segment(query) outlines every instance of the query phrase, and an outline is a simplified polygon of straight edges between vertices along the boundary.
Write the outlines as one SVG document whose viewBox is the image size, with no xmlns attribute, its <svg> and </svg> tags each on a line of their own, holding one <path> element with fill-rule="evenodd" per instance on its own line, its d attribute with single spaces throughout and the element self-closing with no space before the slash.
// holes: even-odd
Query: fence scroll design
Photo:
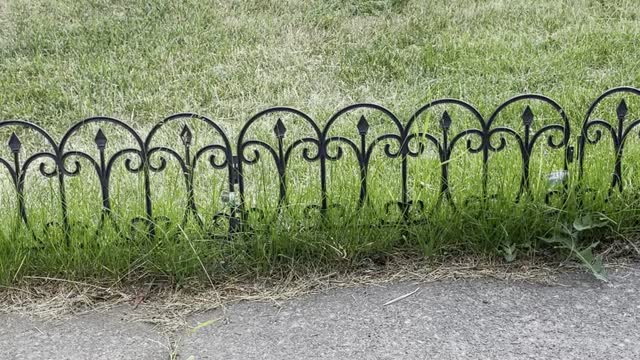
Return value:
<svg viewBox="0 0 640 360">
<path fill-rule="evenodd" d="M 377 104 L 363 103 L 346 106 L 321 123 L 299 110 L 288 107 L 272 107 L 256 114 L 245 123 L 234 141 L 220 123 L 204 116 L 190 113 L 175 114 L 162 120 L 150 129 L 145 136 L 123 121 L 108 117 L 93 117 L 82 120 L 70 127 L 58 141 L 44 129 L 33 123 L 16 120 L 0 121 L 0 130 L 8 127 L 7 156 L 0 157 L 0 163 L 9 176 L 15 189 L 17 214 L 28 229 L 31 222 L 25 202 L 25 182 L 31 168 L 36 167 L 40 176 L 55 180 L 59 201 L 59 220 L 52 220 L 68 234 L 74 222 L 69 213 L 67 182 L 80 174 L 83 163 L 89 164 L 99 183 L 101 207 L 98 231 L 109 221 L 117 228 L 122 225 L 113 218 L 112 192 L 115 165 L 122 161 L 127 172 L 141 176 L 144 190 L 144 213 L 130 220 L 129 226 L 144 225 L 153 236 L 157 224 L 168 220 L 154 214 L 152 174 L 161 174 L 171 161 L 179 167 L 184 184 L 186 199 L 182 224 L 192 219 L 203 228 L 222 219 L 228 219 L 227 236 L 243 231 L 249 213 L 261 211 L 259 206 L 252 206 L 246 202 L 248 171 L 260 161 L 270 161 L 275 169 L 273 175 L 277 183 L 277 208 L 286 206 L 290 189 L 287 181 L 292 162 L 301 160 L 312 166 L 318 177 L 319 202 L 305 206 L 305 216 L 325 216 L 329 209 L 350 206 L 361 208 L 367 206 L 374 151 L 400 164 L 399 180 L 400 188 L 396 199 L 385 204 L 386 211 L 397 210 L 401 215 L 400 221 L 408 223 L 422 220 L 426 206 L 423 200 L 413 198 L 409 189 L 409 161 L 419 160 L 431 146 L 439 163 L 439 182 L 436 207 L 446 203 L 455 209 L 461 203 L 454 200 L 450 179 L 450 165 L 454 150 L 481 155 L 481 184 L 476 196 L 468 198 L 464 202 L 488 199 L 500 194 L 490 193 L 488 183 L 491 176 L 500 176 L 490 171 L 491 158 L 502 152 L 515 151 L 518 155 L 520 171 L 515 202 L 531 196 L 531 156 L 540 145 L 562 153 L 562 171 L 567 171 L 575 159 L 570 120 L 560 104 L 543 95 L 528 94 L 516 96 L 502 103 L 486 118 L 472 104 L 456 99 L 439 99 L 422 106 L 404 122 L 388 109 Z M 629 87 L 619 87 L 604 92 L 589 107 L 576 140 L 578 184 L 583 177 L 588 147 L 610 136 L 615 160 L 611 170 L 612 177 L 608 193 L 623 192 L 623 156 L 625 143 L 640 121 L 628 119 L 627 97 L 640 95 L 640 90 Z M 219 172 L 232 206 L 214 210 L 214 215 L 206 220 L 195 196 L 194 181 L 199 173 L 195 170 L 202 165 Z M 349 153 L 357 161 L 358 193 L 354 204 L 331 203 L 328 167 L 343 160 Z M 622 96 L 614 115 L 616 123 L 594 117 L 597 107 L 612 96 Z M 181 125 L 177 146 L 158 145 L 156 141 L 163 129 L 173 124 Z M 213 133 L 217 139 L 197 146 L 194 142 L 194 128 L 184 120 L 196 122 Z M 389 130 L 382 133 L 373 133 L 371 118 L 364 115 L 356 116 L 357 121 L 344 125 L 342 120 L 360 111 L 377 113 L 376 123 Z M 73 139 L 96 127 L 90 150 L 70 146 Z M 41 139 L 38 143 L 42 149 L 26 155 L 22 140 L 31 133 Z M 540 124 L 531 103 L 547 107 L 554 115 L 550 121 Z M 502 125 L 498 119 L 516 108 L 521 109 L 516 127 Z M 130 139 L 131 146 L 119 147 L 105 128 L 116 129 Z M 442 107 L 436 126 L 422 126 L 421 117 L 428 112 Z M 563 188 L 546 192 L 543 201 L 550 203 L 553 196 L 563 198 L 569 184 L 565 182 Z M 458 120 L 452 113 L 464 113 L 469 120 L 461 130 L 453 131 Z M 290 131 L 291 121 L 308 128 L 306 135 Z M 272 128 L 265 130 L 260 125 L 262 118 L 277 118 Z"/>
</svg>

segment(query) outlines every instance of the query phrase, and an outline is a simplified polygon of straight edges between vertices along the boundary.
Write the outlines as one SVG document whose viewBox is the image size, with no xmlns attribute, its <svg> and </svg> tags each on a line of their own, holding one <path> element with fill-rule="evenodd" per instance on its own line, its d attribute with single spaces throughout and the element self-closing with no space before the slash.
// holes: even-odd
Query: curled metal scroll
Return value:
<svg viewBox="0 0 640 360">
<path fill-rule="evenodd" d="M 44 129 L 30 122 L 18 120 L 0 121 L 0 128 L 9 127 L 21 127 L 34 132 L 43 138 L 51 150 L 37 152 L 28 156 L 23 162 L 21 159 L 22 142 L 17 134 L 13 132 L 10 137 L 7 144 L 10 150 L 12 158 L 10 161 L 6 159 L 0 158 L 0 163 L 9 173 L 16 191 L 18 209 L 18 213 L 24 224 L 29 226 L 29 222 L 26 209 L 24 191 L 25 178 L 28 170 L 34 163 L 39 163 L 38 168 L 40 174 L 47 178 L 58 177 L 58 187 L 60 198 L 60 206 L 62 218 L 62 224 L 67 244 L 69 244 L 69 223 L 65 191 L 62 171 L 60 171 L 61 163 L 61 152 L 57 143 Z M 54 164 L 53 168 L 48 168 L 45 162 L 42 161 L 46 159 L 51 160 Z"/>
<path fill-rule="evenodd" d="M 195 170 L 199 161 L 208 155 L 208 164 L 212 169 L 221 170 L 227 170 L 226 180 L 229 191 L 233 191 L 233 175 L 231 147 L 229 140 L 220 125 L 206 117 L 192 113 L 179 113 L 166 118 L 154 126 L 146 137 L 145 146 L 149 160 L 149 169 L 154 172 L 161 172 L 165 170 L 167 163 L 167 156 L 178 163 L 184 178 L 187 197 L 187 206 L 183 214 L 182 227 L 186 224 L 191 214 L 201 228 L 206 228 L 205 222 L 199 212 L 195 197 L 194 182 Z M 153 139 L 162 127 L 170 122 L 195 120 L 203 123 L 214 131 L 216 135 L 220 137 L 222 144 L 207 144 L 197 149 L 193 149 L 193 132 L 190 126 L 185 123 L 182 127 L 179 137 L 182 147 L 181 152 L 165 146 L 152 146 Z M 209 226 L 214 228 L 222 216 L 214 216 Z M 156 153 L 158 164 L 154 162 Z"/>
<path fill-rule="evenodd" d="M 285 107 L 274 107 L 262 111 L 250 118 L 241 130 L 238 139 L 237 146 L 240 198 L 245 200 L 246 182 L 243 170 L 246 166 L 254 165 L 260 160 L 264 151 L 274 161 L 276 167 L 279 187 L 278 200 L 278 206 L 280 210 L 287 198 L 287 166 L 290 162 L 295 151 L 301 151 L 301 159 L 307 162 L 319 162 L 319 173 L 321 180 L 321 208 L 326 210 L 326 169 L 325 165 L 326 157 L 324 150 L 324 139 L 319 127 L 308 115 L 296 109 Z M 278 118 L 273 129 L 273 134 L 276 143 L 275 147 L 263 140 L 247 139 L 249 130 L 261 119 L 274 114 L 292 115 L 301 120 L 310 127 L 315 137 L 304 136 L 296 138 L 289 144 L 285 145 L 288 129 L 281 117 Z"/>
<path fill-rule="evenodd" d="M 538 140 L 546 136 L 546 145 L 553 149 L 565 149 L 563 164 L 563 170 L 567 172 L 570 159 L 571 149 L 568 145 L 570 138 L 570 125 L 569 120 L 564 110 L 557 102 L 546 96 L 535 94 L 527 94 L 513 97 L 501 104 L 488 119 L 486 126 L 485 141 L 490 152 L 500 152 L 508 146 L 507 137 L 511 138 L 516 141 L 522 159 L 522 170 L 519 187 L 516 197 L 517 202 L 525 195 L 530 196 L 530 156 Z M 496 119 L 501 112 L 511 105 L 520 102 L 530 100 L 539 101 L 551 106 L 559 115 L 562 123 L 549 124 L 532 133 L 532 125 L 535 120 L 535 115 L 530 106 L 526 106 L 521 116 L 522 123 L 524 129 L 523 134 L 509 127 L 493 126 Z M 551 195 L 547 194 L 545 198 L 548 202 Z M 497 144 L 493 141 L 496 137 L 499 139 Z M 560 139 L 555 135 L 561 134 Z"/>
<path fill-rule="evenodd" d="M 482 155 L 482 186 L 463 202 L 502 198 L 502 194 L 487 194 L 487 179 L 498 174 L 489 174 L 487 165 L 493 155 L 515 145 L 520 157 L 514 160 L 522 169 L 515 202 L 530 194 L 530 157 L 536 146 L 545 145 L 552 149 L 564 150 L 563 170 L 568 171 L 572 156 L 570 122 L 562 107 L 551 99 L 542 95 L 530 94 L 514 97 L 499 105 L 486 120 L 473 105 L 456 99 L 439 99 L 422 106 L 404 124 L 389 110 L 379 105 L 366 103 L 351 105 L 336 111 L 322 127 L 304 112 L 288 107 L 269 108 L 254 115 L 242 127 L 237 138 L 231 139 L 219 124 L 205 116 L 189 113 L 172 115 L 160 121 L 144 136 L 123 121 L 107 117 L 93 117 L 82 120 L 70 127 L 58 142 L 42 128 L 29 122 L 16 120 L 0 122 L 0 128 L 13 127 L 26 129 L 12 133 L 6 141 L 10 155 L 0 158 L 0 168 L 5 169 L 15 189 L 18 215 L 21 223 L 29 227 L 33 220 L 28 216 L 25 203 L 25 182 L 35 168 L 41 176 L 57 180 L 61 213 L 58 220 L 47 219 L 48 227 L 62 227 L 68 239 L 70 227 L 77 226 L 86 231 L 81 219 L 69 219 L 65 180 L 85 174 L 95 175 L 100 183 L 101 213 L 99 230 L 108 218 L 120 229 L 145 227 L 152 236 L 156 225 L 166 223 L 167 218 L 154 214 L 150 173 L 162 173 L 170 163 L 177 165 L 181 170 L 187 200 L 181 225 L 192 219 L 200 226 L 207 228 L 228 219 L 230 234 L 241 231 L 249 216 L 264 222 L 264 204 L 247 204 L 247 169 L 261 161 L 273 161 L 277 186 L 278 210 L 287 203 L 290 191 L 286 180 L 296 161 L 311 163 L 318 172 L 320 200 L 312 204 L 302 204 L 304 217 L 325 216 L 329 210 L 341 217 L 347 217 L 347 208 L 361 209 L 369 204 L 373 153 L 380 154 L 386 159 L 401 162 L 402 170 L 395 175 L 401 182 L 402 190 L 382 207 L 386 221 L 392 213 L 401 212 L 400 222 L 411 223 L 425 220 L 426 211 L 424 201 L 410 196 L 408 189 L 407 159 L 418 159 L 425 151 L 425 144 L 432 144 L 438 153 L 440 179 L 436 208 L 443 202 L 455 207 L 449 165 L 454 150 Z M 578 179 L 584 179 L 585 148 L 608 137 L 612 139 L 615 156 L 608 193 L 623 191 L 623 174 L 625 143 L 639 129 L 640 119 L 629 120 L 627 101 L 620 101 L 614 114 L 616 123 L 594 118 L 593 113 L 601 102 L 613 95 L 640 95 L 639 88 L 621 87 L 606 91 L 593 102 L 586 113 L 578 139 Z M 144 183 L 144 210 L 126 225 L 116 222 L 111 197 L 115 165 L 123 163 L 125 171 L 142 176 Z M 355 156 L 359 173 L 358 195 L 353 204 L 329 204 L 328 197 L 328 182 L 327 163 L 343 160 L 349 152 Z M 222 171 L 229 194 L 228 208 L 211 208 L 207 220 L 201 204 L 197 203 L 194 193 L 194 181 L 200 170 L 194 171 L 200 162 L 206 162 L 204 169 Z M 496 119 L 509 107 L 524 101 L 535 101 L 551 107 L 558 115 L 558 121 L 545 125 L 534 131 L 536 120 L 535 110 L 527 106 L 521 114 L 522 130 L 497 125 Z M 455 132 L 453 125 L 459 121 L 448 108 L 439 115 L 439 131 L 421 132 L 414 129 L 421 115 L 437 106 L 461 108 L 474 119 L 474 124 Z M 371 117 L 361 116 L 352 124 L 342 128 L 351 134 L 337 134 L 337 122 L 360 110 L 379 113 L 392 130 L 374 136 L 371 127 Z M 154 146 L 162 127 L 177 121 L 184 121 L 180 134 L 174 138 L 176 145 Z M 89 150 L 72 148 L 69 140 L 89 126 L 96 131 Z M 280 115 L 266 135 L 272 139 L 267 141 L 250 136 L 260 119 Z M 201 123 L 215 134 L 216 139 L 197 146 L 190 121 Z M 44 140 L 44 150 L 26 154 L 24 137 L 31 132 Z M 134 145 L 115 146 L 106 125 L 124 133 Z M 549 203 L 556 197 L 565 199 L 568 185 L 565 181 L 562 189 L 549 190 L 541 201 Z M 291 116 L 303 124 L 309 132 L 298 136 L 290 127 Z M 82 166 L 88 165 L 88 171 L 82 172 Z"/>
<path fill-rule="evenodd" d="M 384 155 L 388 158 L 402 158 L 404 167 L 404 157 L 402 156 L 404 128 L 399 119 L 388 109 L 376 104 L 364 103 L 360 103 L 351 105 L 341 109 L 331 116 L 323 130 L 324 143 L 323 147 L 327 160 L 334 161 L 340 160 L 343 156 L 345 151 L 343 145 L 348 149 L 353 152 L 358 162 L 360 186 L 358 201 L 358 208 L 361 208 L 366 203 L 368 192 L 368 176 L 371 157 L 374 151 L 382 142 Z M 369 135 L 370 125 L 365 116 L 361 116 L 354 129 L 358 135 L 358 142 L 357 144 L 349 138 L 340 135 L 330 136 L 330 131 L 338 119 L 348 113 L 361 109 L 367 109 L 376 111 L 384 115 L 384 118 L 391 121 L 392 125 L 397 129 L 397 133 L 391 133 L 383 134 L 373 138 Z M 335 153 L 331 153 L 328 146 L 333 143 L 337 144 Z M 395 143 L 395 150 L 392 144 Z"/>
<path fill-rule="evenodd" d="M 121 231 L 119 224 L 113 217 L 110 195 L 110 185 L 112 178 L 112 172 L 114 165 L 119 159 L 124 158 L 125 169 L 129 172 L 136 174 L 142 172 L 144 177 L 146 219 L 150 226 L 150 232 L 154 233 L 153 224 L 149 221 L 153 218 L 150 193 L 149 176 L 146 165 L 147 161 L 147 153 L 143 139 L 132 127 L 120 120 L 114 118 L 102 117 L 92 117 L 81 120 L 69 128 L 62 137 L 60 144 L 60 166 L 63 176 L 70 177 L 79 176 L 81 169 L 80 159 L 87 161 L 92 165 L 100 185 L 102 208 L 99 225 L 97 231 L 103 227 L 106 219 L 110 218 L 117 231 Z M 102 124 L 107 124 L 113 126 L 131 136 L 138 148 L 122 148 L 109 157 L 105 156 L 108 143 L 108 138 L 100 126 Z M 98 125 L 99 127 L 93 140 L 98 152 L 98 159 L 94 157 L 85 151 L 75 150 L 65 150 L 68 146 L 70 139 L 82 129 L 92 125 Z M 131 226 L 139 220 L 133 219 Z"/>
<path fill-rule="evenodd" d="M 472 104 L 459 100 L 446 98 L 433 101 L 419 108 L 411 117 L 406 125 L 404 147 L 405 156 L 417 158 L 425 152 L 424 140 L 431 143 L 437 148 L 440 164 L 441 182 L 436 208 L 440 205 L 443 198 L 455 207 L 450 190 L 449 165 L 452 153 L 456 146 L 462 139 L 466 139 L 466 150 L 471 154 L 483 152 L 482 194 L 486 196 L 486 186 L 488 151 L 486 139 L 486 124 L 481 114 Z M 468 112 L 477 122 L 477 127 L 465 129 L 458 133 L 451 135 L 450 131 L 453 120 L 446 109 L 442 114 L 439 122 L 440 134 L 434 134 L 422 132 L 412 132 L 413 126 L 422 114 L 438 105 L 456 106 Z M 406 165 L 403 169 L 403 183 L 407 183 Z M 417 149 L 413 150 L 411 146 L 411 142 L 417 142 Z M 403 191 L 405 202 L 407 202 L 406 186 Z M 478 144 L 474 145 L 474 140 L 478 140 Z"/>
<path fill-rule="evenodd" d="M 614 125 L 603 119 L 593 119 L 592 117 L 599 104 L 606 99 L 617 94 L 636 96 L 640 95 L 640 89 L 629 87 L 618 87 L 609 90 L 600 95 L 590 106 L 585 116 L 580 135 L 578 138 L 578 155 L 579 179 L 582 181 L 584 174 L 584 158 L 586 145 L 595 144 L 599 143 L 603 137 L 603 132 L 612 139 L 615 162 L 613 166 L 611 182 L 607 195 L 608 200 L 616 189 L 620 194 L 623 190 L 623 176 L 622 172 L 623 164 L 623 157 L 626 141 L 633 130 L 637 128 L 640 123 L 640 119 L 628 121 L 628 109 L 627 104 L 624 98 L 618 103 L 615 114 L 611 114 L 617 119 Z"/>
</svg>

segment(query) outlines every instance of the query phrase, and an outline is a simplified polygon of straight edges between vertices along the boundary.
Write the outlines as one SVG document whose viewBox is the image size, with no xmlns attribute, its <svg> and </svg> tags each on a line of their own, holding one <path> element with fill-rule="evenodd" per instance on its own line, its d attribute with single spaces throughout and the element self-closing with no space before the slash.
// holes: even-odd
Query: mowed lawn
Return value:
<svg viewBox="0 0 640 360">
<path fill-rule="evenodd" d="M 223 123 L 229 139 L 237 140 L 237 128 L 257 112 L 279 104 L 301 109 L 321 124 L 341 107 L 357 102 L 376 102 L 390 109 L 404 122 L 422 105 L 443 96 L 472 102 L 485 117 L 508 98 L 521 93 L 543 93 L 564 106 L 571 123 L 571 146 L 575 146 L 583 116 L 593 99 L 610 87 L 640 84 L 640 7 L 636 1 L 556 0 L 523 1 L 509 0 L 310 0 L 282 1 L 0 0 L 0 120 L 21 119 L 43 126 L 57 142 L 71 125 L 89 116 L 104 115 L 123 119 L 143 135 L 162 118 L 177 112 L 196 112 Z M 284 212 L 277 201 L 279 179 L 270 161 L 243 168 L 242 179 L 247 182 L 242 205 L 267 211 L 250 213 L 241 233 L 228 242 L 211 235 L 210 228 L 221 227 L 226 240 L 228 228 L 216 222 L 218 211 L 231 211 L 222 196 L 226 178 L 211 168 L 195 171 L 194 196 L 204 220 L 202 226 L 192 219 L 178 227 L 187 207 L 184 172 L 175 162 L 154 168 L 148 192 L 135 170 L 136 156 L 128 157 L 110 179 L 111 219 L 105 218 L 99 182 L 87 161 L 81 176 L 73 177 L 73 158 L 67 159 L 66 201 L 54 176 L 52 164 L 32 167 L 23 198 L 15 193 L 15 183 L 5 171 L 0 178 L 0 209 L 7 214 L 0 222 L 0 284 L 15 282 L 26 275 L 117 280 L 164 276 L 177 281 L 197 277 L 208 282 L 239 274 L 272 275 L 278 271 L 350 268 L 386 262 L 389 256 L 498 256 L 508 260 L 557 254 L 563 259 L 573 256 L 599 275 L 603 248 L 617 234 L 637 239 L 638 204 L 633 186 L 640 154 L 637 137 L 633 136 L 636 146 L 626 146 L 622 170 L 627 198 L 607 201 L 615 157 L 608 139 L 585 157 L 585 189 L 599 192 L 592 202 L 575 201 L 576 161 L 570 165 L 569 202 L 559 195 L 548 205 L 539 200 L 549 193 L 548 175 L 564 167 L 565 147 L 548 153 L 552 139 L 540 140 L 531 156 L 531 186 L 537 200 L 514 203 L 521 179 L 523 157 L 512 141 L 509 150 L 493 152 L 486 168 L 480 155 L 459 150 L 448 163 L 453 202 L 464 206 L 438 206 L 442 161 L 430 152 L 408 164 L 408 195 L 425 222 L 397 221 L 402 214 L 385 212 L 389 203 L 394 211 L 401 189 L 399 162 L 378 158 L 368 169 L 367 205 L 357 208 L 361 173 L 353 156 L 327 165 L 328 202 L 345 208 L 330 206 L 327 217 L 307 215 L 306 208 L 319 202 L 318 164 L 297 160 L 287 166 L 287 203 Z M 25 147 L 12 153 L 7 143 L 14 126 L 0 133 L 0 157 L 12 160 L 48 146 L 17 130 Z M 90 124 L 78 133 L 76 145 L 98 159 L 95 139 L 99 124 Z M 111 155 L 126 146 L 127 136 L 107 131 Z M 629 119 L 640 114 L 640 98 L 628 95 Z M 543 242 L 562 228 L 564 250 Z M 584 236 L 572 231 L 577 220 L 580 228 L 602 227 L 603 232 Z M 188 147 L 179 143 L 181 128 L 166 131 L 176 150 Z M 273 137 L 270 128 L 252 128 L 254 138 Z M 194 144 L 202 145 L 210 136 L 194 127 Z M 153 197 L 153 216 L 145 217 L 146 195 Z M 492 201 L 473 201 L 487 185 Z M 456 132 L 466 126 L 456 112 L 451 112 Z M 523 108 L 514 107 L 507 116 L 519 123 Z M 545 122 L 545 114 L 534 108 L 538 130 Z M 141 220 L 159 225 L 152 238 Z M 286 141 L 303 135 L 291 124 Z M 18 210 L 23 199 L 30 222 L 25 222 Z M 606 117 L 615 120 L 615 103 L 609 102 Z M 68 204 L 68 233 L 61 211 Z M 600 211 L 613 219 L 604 224 Z M 387 128 L 372 126 L 372 133 Z M 488 185 L 480 175 L 488 172 Z"/>
<path fill-rule="evenodd" d="M 590 101 L 609 87 L 640 83 L 640 6 L 634 0 L 543 0 L 539 1 L 501 0 L 353 0 L 235 1 L 3 0 L 0 4 L 0 119 L 28 119 L 59 133 L 79 119 L 94 115 L 111 115 L 144 126 L 175 112 L 194 111 L 219 120 L 243 122 L 255 112 L 273 105 L 288 105 L 301 109 L 321 121 L 342 106 L 358 101 L 379 102 L 406 118 L 422 104 L 439 97 L 456 97 L 476 104 L 485 115 L 510 96 L 527 91 L 547 94 L 565 106 L 574 124 L 579 122 Z"/>
</svg>

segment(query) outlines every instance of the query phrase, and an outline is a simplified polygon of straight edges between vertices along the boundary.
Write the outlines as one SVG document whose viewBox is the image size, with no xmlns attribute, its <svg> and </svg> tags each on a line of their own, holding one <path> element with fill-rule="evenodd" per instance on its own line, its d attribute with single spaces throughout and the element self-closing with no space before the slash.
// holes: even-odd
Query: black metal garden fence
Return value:
<svg viewBox="0 0 640 360">
<path fill-rule="evenodd" d="M 115 164 L 123 160 L 126 171 L 141 175 L 144 188 L 144 214 L 130 221 L 145 224 L 152 234 L 158 217 L 153 214 L 153 187 L 150 174 L 164 171 L 169 161 L 175 161 L 182 173 L 187 199 L 183 222 L 191 215 L 203 226 L 204 221 L 194 195 L 194 170 L 199 163 L 206 161 L 211 168 L 220 171 L 226 190 L 226 198 L 234 205 L 216 212 L 214 219 L 228 218 L 228 235 L 241 231 L 251 206 L 245 203 L 247 169 L 266 157 L 275 167 L 274 177 L 278 184 L 278 207 L 286 204 L 288 196 L 288 171 L 295 154 L 300 154 L 304 161 L 317 166 L 319 202 L 307 205 L 308 210 L 316 210 L 321 217 L 333 206 L 328 199 L 328 164 L 339 161 L 348 151 L 357 160 L 359 191 L 354 207 L 363 207 L 367 203 L 372 154 L 378 150 L 384 157 L 400 161 L 399 177 L 401 188 L 396 200 L 387 205 L 399 209 L 403 221 L 412 221 L 412 209 L 425 207 L 420 200 L 412 199 L 408 187 L 408 159 L 422 156 L 428 144 L 436 149 L 439 168 L 438 204 L 445 201 L 453 205 L 449 174 L 449 166 L 453 151 L 459 149 L 482 157 L 480 198 L 488 198 L 487 181 L 490 176 L 489 164 L 493 155 L 503 151 L 513 144 L 521 165 L 517 194 L 513 200 L 519 201 L 530 192 L 530 160 L 532 152 L 543 141 L 549 149 L 562 151 L 563 171 L 567 171 L 575 158 L 569 117 L 558 103 L 546 96 L 528 94 L 514 97 L 500 104 L 487 119 L 470 103 L 453 99 L 440 99 L 422 106 L 405 123 L 389 110 L 379 105 L 365 103 L 350 105 L 333 114 L 322 126 L 305 113 L 289 107 L 273 107 L 256 114 L 245 123 L 234 142 L 220 124 L 206 117 L 188 113 L 177 114 L 160 121 L 144 136 L 125 122 L 107 117 L 91 117 L 75 123 L 58 141 L 44 129 L 30 122 L 13 120 L 0 122 L 0 128 L 10 128 L 8 143 L 8 158 L 0 157 L 0 163 L 6 169 L 15 187 L 17 210 L 23 224 L 28 226 L 31 220 L 25 206 L 25 180 L 30 168 L 36 166 L 40 175 L 55 181 L 60 200 L 61 226 L 67 234 L 71 227 L 66 186 L 68 179 L 78 176 L 81 170 L 81 161 L 90 164 L 99 182 L 101 200 L 100 227 L 112 216 L 111 191 Z M 576 141 L 578 181 L 584 176 L 585 149 L 610 135 L 616 160 L 611 166 L 609 194 L 623 191 L 623 153 L 626 140 L 640 120 L 627 121 L 627 106 L 623 98 L 618 104 L 614 122 L 592 118 L 597 105 L 612 96 L 640 95 L 640 90 L 629 87 L 620 87 L 606 91 L 594 101 L 587 111 Z M 217 135 L 217 142 L 196 146 L 193 141 L 194 129 L 187 124 L 182 125 L 177 147 L 154 145 L 154 139 L 164 126 L 185 120 L 200 122 Z M 475 124 L 454 132 L 451 127 L 456 121 L 448 110 L 440 112 L 436 130 L 427 130 L 418 123 L 422 114 L 436 107 L 461 108 Z M 372 134 L 369 119 L 362 114 L 353 125 L 338 127 L 338 120 L 358 110 L 373 111 L 381 115 L 391 132 Z M 70 139 L 89 127 L 98 128 L 93 139 L 92 152 L 69 147 Z M 517 128 L 497 124 L 496 119 L 510 107 L 527 103 L 519 116 Z M 105 124 L 119 129 L 132 138 L 134 146 L 117 147 L 103 130 Z M 529 105 L 530 102 L 540 102 L 555 112 L 555 120 L 536 127 L 537 116 Z M 34 132 L 45 141 L 46 149 L 28 154 L 23 147 L 24 135 Z M 288 128 L 287 115 L 303 122 L 311 130 L 305 135 L 297 135 Z M 275 126 L 266 131 L 256 125 L 261 118 L 276 116 Z M 551 196 L 562 195 L 563 190 L 555 190 L 546 194 L 544 201 L 549 202 Z M 256 128 L 260 134 L 258 138 L 247 135 Z M 335 133 L 340 132 L 353 132 L 348 136 Z"/>
</svg>

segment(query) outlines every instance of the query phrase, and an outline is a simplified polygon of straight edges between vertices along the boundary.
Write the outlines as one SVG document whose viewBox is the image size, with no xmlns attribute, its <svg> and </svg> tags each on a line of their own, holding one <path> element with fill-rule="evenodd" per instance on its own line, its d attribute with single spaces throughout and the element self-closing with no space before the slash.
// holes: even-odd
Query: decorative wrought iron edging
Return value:
<svg viewBox="0 0 640 360">
<path fill-rule="evenodd" d="M 246 170 L 266 156 L 272 160 L 277 173 L 279 209 L 287 203 L 287 169 L 294 153 L 300 152 L 304 161 L 318 165 L 320 202 L 306 206 L 305 213 L 308 217 L 315 210 L 323 218 L 329 209 L 345 206 L 328 202 L 327 165 L 342 159 L 348 150 L 356 157 L 359 172 L 359 192 L 356 207 L 361 208 L 367 204 L 371 158 L 375 149 L 380 149 L 386 158 L 399 160 L 401 187 L 397 201 L 390 202 L 384 207 L 388 213 L 394 206 L 400 210 L 402 223 L 418 222 L 426 205 L 420 200 L 411 198 L 408 188 L 408 159 L 423 156 L 428 142 L 435 147 L 440 165 L 440 183 L 436 208 L 444 201 L 455 208 L 450 186 L 449 165 L 453 151 L 464 144 L 466 152 L 482 155 L 482 166 L 480 200 L 497 196 L 488 192 L 489 162 L 492 155 L 506 149 L 510 139 L 517 144 L 522 169 L 515 201 L 531 195 L 530 180 L 530 157 L 536 145 L 545 138 L 549 148 L 563 151 L 563 172 L 567 172 L 574 158 L 570 122 L 563 108 L 551 98 L 536 94 L 517 95 L 502 103 L 486 119 L 472 104 L 456 99 L 439 99 L 422 106 L 404 123 L 391 111 L 380 105 L 368 103 L 353 104 L 334 113 L 322 127 L 304 112 L 288 107 L 273 107 L 255 114 L 243 126 L 234 143 L 220 125 L 207 117 L 191 113 L 175 114 L 160 121 L 144 137 L 123 121 L 108 117 L 92 117 L 79 121 L 68 129 L 58 142 L 44 129 L 31 122 L 17 120 L 1 121 L 0 128 L 21 127 L 42 137 L 49 149 L 36 152 L 23 159 L 23 143 L 15 131 L 8 140 L 11 159 L 0 158 L 0 165 L 6 169 L 15 188 L 17 200 L 17 210 L 23 224 L 29 229 L 30 222 L 25 205 L 25 178 L 29 169 L 37 163 L 41 176 L 56 179 L 60 198 L 61 227 L 68 238 L 72 223 L 69 218 L 66 179 L 80 175 L 82 159 L 92 165 L 99 182 L 101 202 L 100 221 L 97 232 L 109 221 L 117 228 L 121 225 L 114 219 L 110 193 L 113 168 L 117 161 L 123 161 L 127 172 L 142 175 L 144 186 L 144 216 L 131 219 L 131 225 L 144 224 L 153 237 L 157 223 L 167 220 L 154 215 L 150 174 L 164 171 L 169 161 L 175 161 L 182 171 L 187 197 L 182 226 L 192 217 L 200 227 L 207 227 L 194 197 L 194 168 L 208 154 L 208 165 L 213 169 L 224 171 L 229 209 L 218 211 L 210 221 L 215 222 L 223 218 L 230 220 L 226 236 L 242 231 L 251 210 L 246 201 Z M 578 189 L 586 193 L 589 189 L 579 187 L 584 174 L 585 149 L 587 145 L 598 143 L 603 137 L 603 128 L 611 136 L 615 153 L 615 161 L 608 197 L 615 191 L 623 192 L 622 170 L 624 145 L 631 131 L 640 124 L 640 119 L 627 123 L 628 108 L 624 99 L 617 106 L 615 126 L 602 119 L 592 119 L 593 112 L 604 100 L 613 95 L 640 95 L 640 90 L 632 87 L 619 87 L 608 90 L 596 99 L 587 110 L 577 141 Z M 71 137 L 92 124 L 106 124 L 118 128 L 132 138 L 135 146 L 120 148 L 110 156 L 105 155 L 109 141 L 101 126 L 93 138 L 99 156 L 92 156 L 86 151 L 68 149 Z M 181 149 L 152 145 L 157 133 L 166 125 L 183 120 L 199 121 L 218 136 L 220 143 L 208 143 L 196 150 L 193 145 L 193 129 L 185 123 L 180 134 Z M 515 104 L 529 101 L 541 102 L 557 112 L 557 121 L 543 126 L 536 131 L 531 130 L 536 117 L 530 106 L 526 106 L 521 115 L 522 131 L 496 124 L 496 120 L 506 109 Z M 414 128 L 420 116 L 436 106 L 457 107 L 468 113 L 476 125 L 451 134 L 453 120 L 447 109 L 441 113 L 438 132 L 424 132 Z M 394 131 L 372 136 L 369 122 L 363 114 L 354 127 L 357 140 L 331 133 L 339 119 L 360 109 L 380 113 Z M 262 118 L 280 114 L 273 130 L 274 146 L 267 141 L 251 138 L 248 134 Z M 285 144 L 288 131 L 283 115 L 293 116 L 307 125 L 312 135 L 298 137 Z M 562 196 L 566 191 L 555 190 L 546 194 L 544 201 L 549 203 L 552 196 Z M 565 180 L 563 188 L 567 190 L 568 185 Z"/>
</svg>

